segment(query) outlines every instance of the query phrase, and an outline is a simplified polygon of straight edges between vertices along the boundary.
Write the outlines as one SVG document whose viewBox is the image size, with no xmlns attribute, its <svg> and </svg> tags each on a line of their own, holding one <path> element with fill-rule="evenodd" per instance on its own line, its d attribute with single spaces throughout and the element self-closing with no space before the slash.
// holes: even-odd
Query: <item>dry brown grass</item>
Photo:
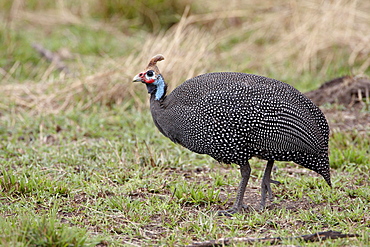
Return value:
<svg viewBox="0 0 370 247">
<path fill-rule="evenodd" d="M 345 52 L 349 54 L 346 62 L 350 67 L 354 67 L 357 61 L 363 63 L 355 69 L 354 74 L 362 74 L 369 68 L 370 62 L 369 54 L 370 50 L 369 42 L 370 38 L 369 32 L 370 26 L 370 3 L 366 1 L 354 1 L 339 0 L 335 1 L 287 1 L 257 9 L 250 6 L 242 10 L 231 11 L 229 17 L 254 16 L 250 21 L 243 22 L 238 33 L 252 33 L 247 39 L 231 51 L 234 56 L 241 55 L 254 57 L 251 65 L 257 68 L 264 65 L 267 60 L 269 65 L 276 67 L 276 71 L 283 70 L 287 61 L 293 62 L 298 74 L 307 71 L 311 73 L 318 73 L 325 74 L 329 66 L 336 63 L 339 57 L 337 53 Z M 235 29 L 227 29 L 222 37 L 235 35 Z M 205 15 L 198 20 L 208 20 L 211 16 Z M 218 15 L 212 15 L 225 17 L 228 13 L 222 13 Z M 265 43 L 260 45 L 261 40 Z"/>
<path fill-rule="evenodd" d="M 311 73 L 315 76 L 323 76 L 334 64 L 345 64 L 355 74 L 363 74 L 370 69 L 370 2 L 342 0 L 325 1 L 313 0 L 311 1 L 277 1 L 260 4 L 254 1 L 245 4 L 240 1 L 233 1 L 226 10 L 219 1 L 202 3 L 211 6 L 210 12 L 200 15 L 189 15 L 185 12 L 179 23 L 171 29 L 158 35 L 147 34 L 143 44 L 137 44 L 137 48 L 129 56 L 102 61 L 102 65 L 95 73 L 73 77 L 64 76 L 53 78 L 49 76 L 50 71 L 46 71 L 42 81 L 16 84 L 1 83 L 0 89 L 3 93 L 3 102 L 14 102 L 18 109 L 26 109 L 38 112 L 55 112 L 68 110 L 77 107 L 85 109 L 96 103 L 121 102 L 132 98 L 139 107 L 147 102 L 135 92 L 145 90 L 131 83 L 132 77 L 145 68 L 150 58 L 157 53 L 163 54 L 166 60 L 160 63 L 159 67 L 172 88 L 189 78 L 202 73 L 218 70 L 229 71 L 245 71 L 249 69 L 258 74 L 273 71 L 278 79 L 283 77 L 296 79 L 304 73 Z M 79 25 L 91 25 L 98 29 L 105 28 L 118 35 L 123 35 L 111 25 L 92 22 L 87 22 L 85 18 L 88 14 L 76 15 L 66 6 L 58 5 L 58 9 L 39 13 L 26 12 L 16 5 L 16 0 L 11 13 L 11 19 L 14 23 L 27 21 L 33 25 L 46 29 L 55 28 L 66 19 L 71 23 Z M 226 49 L 219 48 L 226 45 Z"/>
</svg>

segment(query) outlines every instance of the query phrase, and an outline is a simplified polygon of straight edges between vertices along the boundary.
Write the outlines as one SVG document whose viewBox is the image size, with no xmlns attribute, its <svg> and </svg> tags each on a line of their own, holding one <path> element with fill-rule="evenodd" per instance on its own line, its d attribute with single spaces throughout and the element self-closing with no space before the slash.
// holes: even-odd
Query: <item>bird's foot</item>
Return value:
<svg viewBox="0 0 370 247">
<path fill-rule="evenodd" d="M 232 215 L 238 213 L 243 209 L 248 209 L 248 206 L 244 205 L 242 205 L 238 210 L 238 207 L 233 206 L 232 208 L 225 210 L 221 210 L 217 212 L 218 217 L 219 216 L 223 216 L 232 217 Z"/>
<path fill-rule="evenodd" d="M 266 197 L 268 197 L 270 202 L 274 201 L 273 200 L 273 197 L 271 188 L 270 184 L 274 184 L 279 185 L 281 184 L 281 182 L 268 178 L 264 178 L 261 185 L 261 201 L 259 210 L 262 211 L 265 209 L 266 201 Z"/>
<path fill-rule="evenodd" d="M 261 203 L 259 208 L 259 212 L 263 212 L 266 208 L 266 206 Z"/>
</svg>

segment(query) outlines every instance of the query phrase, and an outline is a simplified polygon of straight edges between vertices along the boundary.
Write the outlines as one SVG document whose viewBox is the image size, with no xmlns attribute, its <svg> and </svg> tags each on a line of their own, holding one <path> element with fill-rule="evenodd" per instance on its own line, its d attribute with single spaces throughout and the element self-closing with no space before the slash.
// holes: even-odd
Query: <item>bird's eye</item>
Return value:
<svg viewBox="0 0 370 247">
<path fill-rule="evenodd" d="M 154 73 L 152 70 L 148 70 L 150 71 L 147 71 L 146 75 L 149 77 L 151 77 L 155 74 Z"/>
</svg>

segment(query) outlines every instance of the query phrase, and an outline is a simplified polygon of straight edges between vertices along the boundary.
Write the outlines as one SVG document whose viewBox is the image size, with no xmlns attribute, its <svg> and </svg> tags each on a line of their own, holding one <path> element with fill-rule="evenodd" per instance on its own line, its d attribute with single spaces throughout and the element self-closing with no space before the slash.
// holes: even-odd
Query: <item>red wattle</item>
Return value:
<svg viewBox="0 0 370 247">
<path fill-rule="evenodd" d="M 156 80 L 153 79 L 149 79 L 151 80 L 145 80 L 145 83 L 152 83 Z"/>
</svg>

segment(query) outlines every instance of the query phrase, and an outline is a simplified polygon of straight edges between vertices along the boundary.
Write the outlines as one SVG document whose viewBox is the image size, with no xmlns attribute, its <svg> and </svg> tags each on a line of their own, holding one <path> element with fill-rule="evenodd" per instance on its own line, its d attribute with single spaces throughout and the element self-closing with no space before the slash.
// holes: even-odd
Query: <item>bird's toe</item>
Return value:
<svg viewBox="0 0 370 247">
<path fill-rule="evenodd" d="M 239 213 L 244 209 L 248 209 L 249 208 L 248 206 L 243 204 L 239 210 L 237 207 L 233 207 L 229 209 L 225 210 L 221 210 L 217 212 L 218 217 L 219 216 L 223 216 L 232 217 L 234 214 Z"/>
</svg>

